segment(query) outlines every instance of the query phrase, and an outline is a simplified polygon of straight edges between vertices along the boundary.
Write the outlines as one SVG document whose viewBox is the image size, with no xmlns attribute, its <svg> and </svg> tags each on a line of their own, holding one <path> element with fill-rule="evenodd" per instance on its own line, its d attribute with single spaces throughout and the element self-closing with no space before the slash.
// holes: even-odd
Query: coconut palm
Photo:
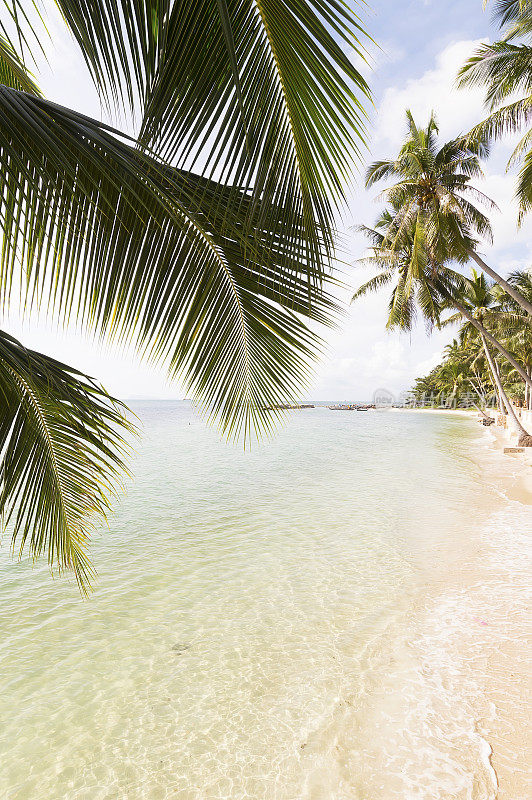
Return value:
<svg viewBox="0 0 532 800">
<path fill-rule="evenodd" d="M 450 406 L 450 398 L 453 397 L 453 404 L 468 406 L 474 405 L 484 416 L 489 417 L 482 408 L 487 405 L 486 400 L 491 391 L 491 380 L 485 369 L 485 359 L 481 350 L 473 342 L 462 343 L 461 338 L 445 348 L 443 360 L 427 375 L 416 379 L 412 392 L 416 401 L 425 405 L 428 398 L 440 405 Z M 477 405 L 472 399 L 472 388 L 479 399 Z"/>
<path fill-rule="evenodd" d="M 510 297 L 503 294 L 499 296 L 504 308 L 515 317 L 516 323 L 510 326 L 507 332 L 511 345 L 512 351 L 518 355 L 519 359 L 523 364 L 528 374 L 532 376 L 532 329 L 528 320 L 519 316 L 519 309 Z M 508 279 L 518 290 L 524 296 L 532 301 L 532 276 L 529 270 L 517 270 L 509 274 Z M 532 410 L 532 392 L 528 384 L 525 387 L 525 402 L 528 408 Z"/>
<path fill-rule="evenodd" d="M 335 307 L 327 286 L 334 245 L 332 219 L 359 144 L 364 142 L 363 102 L 369 91 L 349 54 L 362 51 L 363 32 L 353 11 L 330 0 L 288 0 L 281 6 L 268 0 L 116 0 L 57 0 L 57 6 L 82 53 L 105 106 L 137 130 L 136 137 L 43 98 L 26 66 L 29 55 L 49 43 L 38 14 L 21 0 L 0 0 L 0 222 L 3 236 L 0 257 L 1 303 L 6 310 L 15 291 L 25 309 L 45 308 L 63 322 L 74 319 L 82 329 L 135 346 L 140 355 L 167 367 L 171 377 L 181 376 L 189 393 L 229 436 L 249 436 L 251 428 L 270 430 L 273 418 L 262 409 L 296 398 L 305 385 L 320 342 L 305 322 L 329 323 Z M 46 553 L 53 568 L 72 568 L 83 586 L 88 574 L 85 546 L 92 517 L 105 511 L 104 495 L 122 463 L 123 447 L 116 426 L 127 427 L 121 407 L 78 372 L 30 351 L 4 333 L 0 352 L 1 430 L 0 510 L 11 522 L 12 541 L 35 555 Z"/>
<path fill-rule="evenodd" d="M 532 438 L 528 433 L 517 416 L 514 409 L 504 389 L 500 373 L 490 349 L 485 332 L 474 324 L 473 320 L 477 320 L 483 326 L 496 326 L 500 329 L 516 322 L 514 315 L 504 311 L 499 307 L 496 295 L 493 291 L 494 285 L 490 285 L 485 276 L 477 273 L 473 270 L 472 279 L 467 281 L 461 294 L 460 303 L 469 312 L 471 319 L 466 321 L 462 326 L 460 333 L 463 342 L 479 337 L 492 379 L 494 387 L 498 393 L 501 412 L 505 407 L 519 433 L 519 444 L 528 446 L 532 445 Z M 452 315 L 446 320 L 446 324 L 454 324 L 464 317 L 463 312 Z M 528 317 L 521 317 L 519 321 L 524 327 L 528 329 Z M 451 307 L 456 305 L 450 301 Z"/>
<path fill-rule="evenodd" d="M 429 328 L 438 323 L 441 308 L 429 281 L 432 274 L 426 249 L 423 245 L 424 239 L 424 230 L 417 230 L 417 240 L 412 226 L 402 225 L 399 232 L 397 208 L 389 208 L 385 207 L 376 221 L 374 228 L 362 225 L 356 229 L 368 239 L 370 246 L 370 254 L 359 260 L 360 265 L 370 266 L 376 269 L 377 273 L 357 289 L 352 298 L 352 302 L 365 295 L 392 283 L 392 291 L 388 307 L 388 316 L 386 324 L 387 329 L 400 328 L 404 330 L 411 330 L 420 310 Z M 446 277 L 452 281 L 456 278 L 456 274 L 444 267 L 440 272 L 440 277 Z"/>
<path fill-rule="evenodd" d="M 488 392 L 488 383 L 485 376 L 483 366 L 480 362 L 478 348 L 474 343 L 468 342 L 464 343 L 461 338 L 444 347 L 443 360 L 426 376 L 416 379 L 413 393 L 416 401 L 426 404 L 428 398 L 439 405 L 452 406 L 459 404 L 466 406 L 472 404 L 471 395 L 472 388 L 478 396 L 481 404 L 486 406 L 486 396 Z"/>
<path fill-rule="evenodd" d="M 404 221 L 396 207 L 384 210 L 373 229 L 366 226 L 357 228 L 370 240 L 370 256 L 361 259 L 361 263 L 374 266 L 378 271 L 376 275 L 359 287 L 352 297 L 352 302 L 370 292 L 376 291 L 385 285 L 392 283 L 393 287 L 389 305 L 387 327 L 410 330 L 418 310 L 430 328 L 439 325 L 442 309 L 452 307 L 494 346 L 509 362 L 528 386 L 532 388 L 532 378 L 515 356 L 471 311 L 462 301 L 462 294 L 468 283 L 462 274 L 445 265 L 447 260 L 441 255 L 443 261 L 436 267 L 433 262 L 425 234 L 425 226 L 419 224 L 416 216 Z"/>
<path fill-rule="evenodd" d="M 491 114 L 470 132 L 467 140 L 487 142 L 510 133 L 524 132 L 510 158 L 509 165 L 521 163 L 516 192 L 520 207 L 520 217 L 532 208 L 532 132 L 529 127 L 532 117 L 532 0 L 498 0 L 495 6 L 495 19 L 501 30 L 501 40 L 488 44 L 482 44 L 466 62 L 459 72 L 458 85 L 462 87 L 477 86 L 485 88 L 485 103 Z"/>
<path fill-rule="evenodd" d="M 411 113 L 406 110 L 407 136 L 395 160 L 375 161 L 366 171 L 366 186 L 370 187 L 381 180 L 398 179 L 394 184 L 384 190 L 382 194 L 396 211 L 397 223 L 386 244 L 393 250 L 405 227 L 413 230 L 412 259 L 418 259 L 418 250 L 425 250 L 435 271 L 444 261 L 452 260 L 464 264 L 472 260 L 485 272 L 502 286 L 528 313 L 532 315 L 532 304 L 478 255 L 479 238 L 491 242 L 491 226 L 488 218 L 477 204 L 479 203 L 489 209 L 497 208 L 492 201 L 471 184 L 471 178 L 482 176 L 478 155 L 486 152 L 482 144 L 467 143 L 461 138 L 439 145 L 437 139 L 438 127 L 433 113 L 426 128 L 418 128 Z"/>
</svg>

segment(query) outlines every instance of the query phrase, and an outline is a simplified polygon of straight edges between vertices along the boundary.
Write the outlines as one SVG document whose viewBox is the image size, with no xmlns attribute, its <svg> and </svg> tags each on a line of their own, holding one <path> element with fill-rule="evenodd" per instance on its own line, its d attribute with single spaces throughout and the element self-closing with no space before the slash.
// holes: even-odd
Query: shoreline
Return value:
<svg viewBox="0 0 532 800">
<path fill-rule="evenodd" d="M 478 459 L 483 478 L 501 493 L 501 509 L 490 516 L 489 522 L 494 536 L 489 543 L 492 557 L 491 570 L 497 569 L 499 573 L 499 602 L 494 602 L 495 611 L 491 622 L 492 636 L 486 641 L 485 690 L 490 712 L 480 721 L 491 750 L 490 762 L 497 778 L 497 800 L 525 800 L 532 796 L 532 778 L 530 772 L 532 761 L 532 741 L 527 736 L 531 687 L 530 666 L 532 655 L 529 618 L 530 607 L 529 572 L 526 559 L 530 557 L 530 540 L 527 535 L 532 529 L 532 448 L 516 454 L 504 454 L 504 447 L 512 443 L 513 431 L 494 425 L 481 430 L 481 437 L 487 452 Z"/>
<path fill-rule="evenodd" d="M 492 770 L 496 783 L 495 800 L 528 800 L 532 795 L 532 781 L 529 766 L 532 762 L 532 744 L 527 735 L 529 716 L 527 708 L 531 688 L 530 667 L 532 656 L 529 619 L 530 601 L 528 558 L 530 558 L 530 541 L 528 534 L 532 533 L 532 453 L 504 454 L 504 447 L 512 444 L 513 431 L 497 426 L 484 427 L 478 424 L 478 436 L 473 443 L 472 458 L 478 467 L 481 479 L 492 494 L 497 496 L 495 507 L 488 510 L 478 554 L 473 564 L 465 564 L 461 571 L 468 599 L 482 611 L 474 620 L 477 624 L 469 641 L 464 642 L 464 660 L 473 678 L 479 682 L 484 696 L 475 726 L 489 748 L 486 758 Z M 411 409 L 416 413 L 440 413 L 468 417 L 476 423 L 478 412 L 462 410 Z"/>
<path fill-rule="evenodd" d="M 513 445 L 514 431 L 495 425 L 485 427 L 476 422 L 480 415 L 476 410 L 456 409 L 408 409 L 394 408 L 387 410 L 396 413 L 434 414 L 468 418 L 478 426 L 478 435 L 472 444 L 471 457 L 494 503 L 487 499 L 487 514 L 474 560 L 467 558 L 456 576 L 449 575 L 448 589 L 451 594 L 459 590 L 463 595 L 463 604 L 477 610 L 470 623 L 470 636 L 460 647 L 462 680 L 470 679 L 481 688 L 474 728 L 486 744 L 485 763 L 492 773 L 494 784 L 492 800 L 528 800 L 532 795 L 532 778 L 529 766 L 532 762 L 532 742 L 527 735 L 532 684 L 530 673 L 532 654 L 530 631 L 530 536 L 532 529 L 532 447 L 522 453 L 504 454 L 504 447 Z"/>
<path fill-rule="evenodd" d="M 504 454 L 504 447 L 512 447 L 516 445 L 515 438 L 517 434 L 509 427 L 505 427 L 494 424 L 488 427 L 482 426 L 478 421 L 479 435 L 486 435 L 485 443 L 493 454 L 501 459 L 499 466 L 501 473 L 499 477 L 501 490 L 508 500 L 514 500 L 525 505 L 532 505 L 532 447 L 524 449 L 524 453 Z M 394 413 L 412 413 L 426 415 L 451 415 L 457 417 L 464 417 L 476 422 L 480 419 L 480 413 L 475 409 L 444 409 L 422 408 L 390 408 L 383 410 Z M 493 474 L 489 480 L 493 480 Z"/>
</svg>

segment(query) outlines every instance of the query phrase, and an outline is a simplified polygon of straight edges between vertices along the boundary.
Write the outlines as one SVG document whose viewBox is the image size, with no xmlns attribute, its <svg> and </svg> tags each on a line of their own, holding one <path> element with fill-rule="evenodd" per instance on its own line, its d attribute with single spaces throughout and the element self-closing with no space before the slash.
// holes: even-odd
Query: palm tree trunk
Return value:
<svg viewBox="0 0 532 800">
<path fill-rule="evenodd" d="M 532 304 L 524 297 L 507 281 L 480 258 L 477 253 L 470 249 L 467 254 L 476 262 L 478 266 L 494 280 L 505 289 L 505 290 L 528 314 L 532 316 Z"/>
<path fill-rule="evenodd" d="M 498 388 L 497 384 L 494 385 L 496 389 L 498 397 L 498 406 L 501 414 L 506 413 L 501 394 Z M 498 377 L 500 378 L 500 372 L 499 367 L 495 359 L 494 361 L 494 367 L 496 371 Z M 527 390 L 530 388 L 526 382 L 525 384 Z"/>
<path fill-rule="evenodd" d="M 509 414 L 512 418 L 519 432 L 519 445 L 532 446 L 532 438 L 524 428 L 516 414 L 514 409 L 505 392 L 499 375 L 495 367 L 485 336 L 481 334 L 484 351 L 495 383 Z"/>
<path fill-rule="evenodd" d="M 494 345 L 516 370 L 527 384 L 532 388 L 532 379 L 511 353 L 462 305 L 448 292 L 438 285 L 437 288 L 449 301 L 476 329 L 481 334 L 483 334 L 490 343 Z"/>
<path fill-rule="evenodd" d="M 487 361 L 488 370 L 491 377 L 492 383 L 498 399 L 498 408 L 500 414 L 506 414 L 506 406 L 503 400 L 501 391 L 502 385 L 502 381 L 500 377 L 500 372 L 496 360 L 491 357 L 491 354 L 488 349 L 485 336 L 481 333 L 480 335 Z"/>
</svg>

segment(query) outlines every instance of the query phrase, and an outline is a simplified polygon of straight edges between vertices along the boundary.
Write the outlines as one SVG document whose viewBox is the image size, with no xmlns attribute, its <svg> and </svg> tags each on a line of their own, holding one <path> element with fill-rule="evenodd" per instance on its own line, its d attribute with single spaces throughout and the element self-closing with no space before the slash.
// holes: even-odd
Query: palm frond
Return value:
<svg viewBox="0 0 532 800">
<path fill-rule="evenodd" d="M 346 5 L 330 0 L 235 0 L 151 0 L 145 4 L 134 0 L 118 0 L 112 3 L 90 0 L 57 0 L 103 95 L 116 101 L 123 96 L 131 107 L 140 106 L 142 118 L 140 140 L 157 151 L 163 159 L 222 183 L 253 190 L 254 203 L 261 203 L 261 214 L 281 204 L 286 210 L 284 229 L 292 228 L 294 247 L 297 241 L 300 259 L 320 265 L 332 254 L 333 240 L 330 232 L 335 203 L 343 198 L 343 185 L 361 146 L 365 146 L 365 103 L 369 98 L 369 88 L 349 55 L 350 51 L 364 56 L 365 34 L 356 15 Z"/>
<path fill-rule="evenodd" d="M 125 467 L 124 458 L 128 449 L 121 436 L 133 428 L 124 415 L 124 408 L 89 378 L 76 370 L 23 346 L 4 332 L 0 332 L 0 509 L 5 527 L 11 532 L 13 549 L 21 556 L 25 550 L 34 558 L 46 554 L 52 570 L 72 570 L 82 590 L 87 591 L 94 574 L 87 553 L 91 528 L 109 512 L 109 499 L 114 494 Z"/>
<path fill-rule="evenodd" d="M 21 91 L 40 96 L 41 94 L 33 76 L 19 57 L 7 39 L 0 35 L 0 84 L 2 84 Z"/>
<path fill-rule="evenodd" d="M 513 102 L 496 110 L 471 130 L 467 136 L 468 143 L 488 142 L 492 140 L 500 138 L 505 135 L 514 133 L 520 130 L 522 126 L 528 124 L 532 116 L 532 98 L 527 97 Z"/>
<path fill-rule="evenodd" d="M 365 182 L 366 188 L 369 188 L 376 183 L 393 175 L 397 175 L 397 165 L 392 161 L 376 161 L 368 167 L 366 171 Z"/>
<path fill-rule="evenodd" d="M 261 409 L 296 398 L 308 381 L 310 365 L 320 348 L 319 337 L 306 326 L 304 319 L 330 324 L 335 308 L 320 270 L 302 259 L 291 233 L 284 235 L 283 221 L 293 213 L 282 208 L 266 213 L 244 193 L 170 167 L 118 138 L 117 132 L 95 121 L 38 98 L 0 86 L 0 140 L 1 190 L 0 222 L 4 231 L 0 281 L 3 303 L 8 302 L 17 258 L 23 263 L 27 274 L 22 293 L 28 306 L 50 296 L 51 307 L 67 318 L 71 314 L 91 329 L 134 343 L 146 357 L 166 364 L 172 375 L 180 374 L 196 399 L 230 436 L 248 435 L 252 424 L 267 430 L 273 421 Z M 277 219 L 275 230 L 260 227 L 264 220 Z"/>
<path fill-rule="evenodd" d="M 388 269 L 378 274 L 363 284 L 356 290 L 351 299 L 351 303 L 368 293 L 377 291 L 392 280 L 395 273 L 395 268 L 388 268 Z"/>
<path fill-rule="evenodd" d="M 491 109 L 495 108 L 507 97 L 516 92 L 530 91 L 530 67 L 532 63 L 532 47 L 525 44 L 515 45 L 502 41 L 481 45 L 458 72 L 458 84 L 459 88 L 471 86 L 484 86 L 486 90 L 486 102 Z"/>
</svg>

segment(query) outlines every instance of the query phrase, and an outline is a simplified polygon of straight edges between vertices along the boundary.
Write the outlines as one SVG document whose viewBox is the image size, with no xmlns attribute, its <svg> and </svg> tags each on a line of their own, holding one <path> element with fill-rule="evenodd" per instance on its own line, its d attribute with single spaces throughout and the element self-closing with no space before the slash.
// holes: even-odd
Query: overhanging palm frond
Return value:
<svg viewBox="0 0 532 800">
<path fill-rule="evenodd" d="M 105 516 L 109 508 L 109 501 L 125 468 L 124 460 L 127 450 L 121 435 L 133 429 L 124 416 L 124 408 L 88 377 L 42 354 L 27 349 L 4 332 L 0 332 L 0 508 L 5 526 L 11 531 L 13 548 L 21 556 L 25 548 L 33 558 L 46 553 L 52 570 L 72 570 L 82 590 L 88 590 L 93 571 L 87 556 L 87 548 L 92 525 Z"/>
<path fill-rule="evenodd" d="M 502 41 L 481 45 L 458 72 L 458 86 L 462 88 L 470 86 L 486 86 L 486 101 L 490 108 L 494 109 L 507 97 L 516 92 L 525 91 L 529 92 L 530 88 L 529 70 L 532 59 L 532 47 L 526 44 L 515 45 Z"/>
<path fill-rule="evenodd" d="M 310 362 L 319 348 L 319 338 L 305 326 L 302 316 L 327 324 L 335 307 L 323 283 L 321 272 L 301 259 L 290 235 L 283 236 L 284 208 L 266 213 L 244 193 L 169 167 L 118 138 L 117 133 L 92 119 L 39 99 L 0 86 L 1 221 L 4 231 L 1 283 L 4 304 L 8 300 L 16 261 L 19 257 L 27 272 L 23 291 L 29 305 L 51 296 L 51 305 L 67 317 L 73 312 L 82 325 L 135 343 L 146 357 L 167 363 L 172 374 L 183 373 L 186 384 L 228 435 L 247 434 L 252 423 L 267 428 L 272 421 L 260 409 L 296 398 L 308 379 Z M 278 220 L 275 230 L 259 226 L 273 216 Z"/>
<path fill-rule="evenodd" d="M 21 60 L 7 39 L 0 35 L 0 84 L 2 84 L 21 91 L 40 96 L 41 93 L 32 75 Z"/>
<path fill-rule="evenodd" d="M 283 235 L 291 235 L 293 249 L 306 263 L 322 268 L 332 249 L 331 226 L 335 202 L 343 196 L 342 186 L 365 135 L 363 102 L 370 93 L 350 54 L 362 54 L 361 39 L 366 38 L 352 9 L 331 0 L 234 0 L 152 0 L 146 3 L 124 0 L 111 3 L 91 0 L 57 0 L 100 88 L 115 100 L 124 96 L 132 106 L 139 104 L 142 116 L 140 139 L 178 167 L 193 169 L 216 181 L 253 190 L 254 203 L 261 202 L 261 216 L 281 204 L 286 210 Z M 272 229 L 277 221 L 273 218 L 260 223 Z"/>
</svg>

